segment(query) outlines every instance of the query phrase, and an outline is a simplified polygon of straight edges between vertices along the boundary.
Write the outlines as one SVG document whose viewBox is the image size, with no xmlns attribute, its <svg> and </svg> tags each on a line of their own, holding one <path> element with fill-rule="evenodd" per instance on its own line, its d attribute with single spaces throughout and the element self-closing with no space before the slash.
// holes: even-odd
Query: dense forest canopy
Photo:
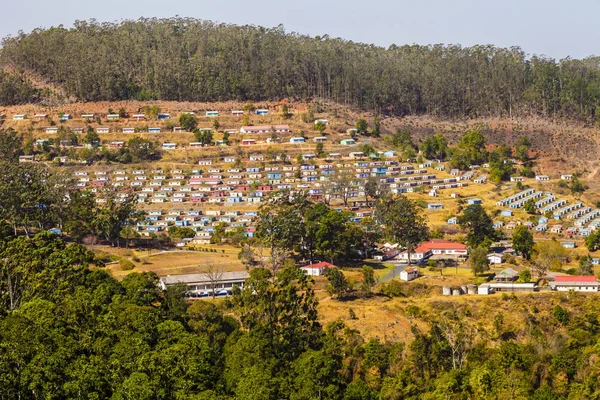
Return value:
<svg viewBox="0 0 600 400">
<path fill-rule="evenodd" d="M 594 122 L 600 99 L 600 79 L 599 58 L 555 60 L 537 56 L 528 57 L 522 49 L 487 46 L 462 47 L 457 45 L 397 46 L 386 48 L 327 37 L 313 37 L 285 32 L 282 26 L 271 28 L 222 24 L 188 18 L 174 18 L 102 23 L 94 21 L 76 21 L 73 28 L 39 29 L 4 39 L 1 55 L 4 64 L 18 71 L 34 72 L 50 82 L 63 86 L 69 93 L 84 101 L 135 99 L 142 100 L 155 99 L 189 101 L 308 99 L 317 97 L 386 114 L 427 114 L 449 117 L 477 116 L 536 115 L 578 118 Z M 3 96 L 0 102 L 8 104 L 23 102 L 23 98 Z"/>
</svg>

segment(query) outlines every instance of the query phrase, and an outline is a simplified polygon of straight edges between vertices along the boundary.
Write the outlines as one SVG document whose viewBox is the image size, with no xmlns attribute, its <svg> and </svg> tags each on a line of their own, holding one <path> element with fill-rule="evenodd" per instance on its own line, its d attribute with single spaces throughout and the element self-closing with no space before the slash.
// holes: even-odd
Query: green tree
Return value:
<svg viewBox="0 0 600 400">
<path fill-rule="evenodd" d="M 23 154 L 23 137 L 13 130 L 9 129 L 7 130 L 0 130 L 0 159 L 9 162 L 18 162 L 19 156 Z"/>
<path fill-rule="evenodd" d="M 395 197 L 390 194 L 385 194 L 377 200 L 375 211 L 375 217 L 382 226 L 383 235 L 386 239 L 399 244 L 408 251 L 410 264 L 410 254 L 416 247 L 421 242 L 425 240 L 429 237 L 429 230 L 426 223 L 426 219 L 415 202 L 402 195 Z"/>
<path fill-rule="evenodd" d="M 561 271 L 563 263 L 568 258 L 568 251 L 558 242 L 554 240 L 549 240 L 547 241 L 541 241 L 536 243 L 534 247 L 534 255 L 533 260 L 534 268 L 539 278 L 543 278 L 546 274 L 548 270 Z"/>
<path fill-rule="evenodd" d="M 368 133 L 368 124 L 366 120 L 364 119 L 358 119 L 355 125 L 355 129 L 356 129 L 358 134 L 360 134 L 364 135 Z"/>
<path fill-rule="evenodd" d="M 487 256 L 488 251 L 486 247 L 477 247 L 471 249 L 469 256 L 468 262 L 471 269 L 475 276 L 479 275 L 489 270 L 489 262 Z"/>
<path fill-rule="evenodd" d="M 198 124 L 196 117 L 192 114 L 188 113 L 184 113 L 179 116 L 179 125 L 184 129 L 189 132 L 192 132 L 197 128 Z"/>
<path fill-rule="evenodd" d="M 485 210 L 481 205 L 468 205 L 458 217 L 458 223 L 462 228 L 467 230 L 467 244 L 473 248 L 477 247 L 487 242 L 493 241 L 496 237 L 496 233 L 492 226 L 493 222 Z"/>
<path fill-rule="evenodd" d="M 597 231 L 590 234 L 590 235 L 585 238 L 585 243 L 588 250 L 592 252 L 598 250 L 596 249 L 600 249 L 600 231 Z"/>
<path fill-rule="evenodd" d="M 361 269 L 363 281 L 362 284 L 362 291 L 366 294 L 371 294 L 376 283 L 376 281 L 373 268 L 369 266 L 365 265 Z"/>
<path fill-rule="evenodd" d="M 317 121 L 314 125 L 314 129 L 320 133 L 322 135 L 326 129 L 327 127 L 327 125 L 322 121 Z"/>
<path fill-rule="evenodd" d="M 445 160 L 448 153 L 448 145 L 447 140 L 442 134 L 438 133 L 436 135 L 430 136 L 425 139 L 421 145 L 421 150 L 423 154 L 427 159 L 431 160 L 436 159 L 441 160 Z"/>
<path fill-rule="evenodd" d="M 534 240 L 532 232 L 524 225 L 518 225 L 515 229 L 513 233 L 512 240 L 513 249 L 517 252 L 521 254 L 525 259 L 530 259 L 533 250 L 534 244 Z"/>
<path fill-rule="evenodd" d="M 350 287 L 348 282 L 343 273 L 337 268 L 328 268 L 326 276 L 329 283 L 327 289 L 330 295 L 335 296 L 339 299 L 343 298 L 345 294 L 349 291 Z"/>
</svg>

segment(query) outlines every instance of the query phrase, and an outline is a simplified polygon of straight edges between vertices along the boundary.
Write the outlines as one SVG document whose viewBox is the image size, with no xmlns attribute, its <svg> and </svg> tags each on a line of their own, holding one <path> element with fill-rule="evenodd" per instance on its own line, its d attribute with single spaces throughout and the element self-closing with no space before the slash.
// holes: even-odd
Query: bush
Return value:
<svg viewBox="0 0 600 400">
<path fill-rule="evenodd" d="M 121 270 L 126 271 L 133 270 L 135 266 L 134 265 L 132 262 L 126 259 L 121 259 L 119 262 L 119 263 Z"/>
<path fill-rule="evenodd" d="M 552 312 L 553 316 L 557 319 L 557 321 L 563 325 L 567 325 L 569 321 L 569 315 L 567 311 L 560 306 L 558 305 L 553 308 Z"/>
</svg>

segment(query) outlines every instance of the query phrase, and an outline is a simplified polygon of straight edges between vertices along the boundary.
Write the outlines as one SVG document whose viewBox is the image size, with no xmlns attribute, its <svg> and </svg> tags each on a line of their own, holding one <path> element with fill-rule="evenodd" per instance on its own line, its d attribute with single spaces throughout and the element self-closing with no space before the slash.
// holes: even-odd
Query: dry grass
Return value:
<svg viewBox="0 0 600 400">
<path fill-rule="evenodd" d="M 152 271 L 156 273 L 160 276 L 193 273 L 199 273 L 205 270 L 208 265 L 220 266 L 225 271 L 239 271 L 244 269 L 244 267 L 237 257 L 239 249 L 229 246 L 205 246 L 202 248 L 215 248 L 217 252 L 184 251 L 176 250 L 165 252 L 154 250 L 152 252 L 142 251 L 128 250 L 120 248 L 114 248 L 107 246 L 93 246 L 92 249 L 96 251 L 100 251 L 117 257 L 129 259 L 136 267 L 130 271 L 122 271 L 118 264 L 110 264 L 107 268 L 116 278 L 122 277 L 132 272 L 141 272 Z M 135 262 L 134 258 L 140 260 Z"/>
</svg>

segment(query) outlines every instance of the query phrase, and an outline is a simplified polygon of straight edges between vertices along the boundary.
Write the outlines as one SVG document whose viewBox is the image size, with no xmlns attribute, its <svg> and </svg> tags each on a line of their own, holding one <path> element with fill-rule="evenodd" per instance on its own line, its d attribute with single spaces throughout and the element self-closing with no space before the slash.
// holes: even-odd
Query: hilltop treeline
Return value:
<svg viewBox="0 0 600 400">
<path fill-rule="evenodd" d="M 62 85 L 69 93 L 84 101 L 133 99 L 144 100 L 155 99 L 189 101 L 308 99 L 317 97 L 378 112 L 396 114 L 429 114 L 447 117 L 525 115 L 562 116 L 594 120 L 600 99 L 600 76 L 597 58 L 555 60 L 537 56 L 529 57 L 519 48 L 498 48 L 491 46 L 392 46 L 385 48 L 327 37 L 313 37 L 285 32 L 282 26 L 269 29 L 252 26 L 238 26 L 186 18 L 146 19 L 116 23 L 98 23 L 94 21 L 77 21 L 72 29 L 62 28 L 38 29 L 3 41 L 2 58 L 8 66 L 36 72 L 49 81 Z"/>
</svg>

